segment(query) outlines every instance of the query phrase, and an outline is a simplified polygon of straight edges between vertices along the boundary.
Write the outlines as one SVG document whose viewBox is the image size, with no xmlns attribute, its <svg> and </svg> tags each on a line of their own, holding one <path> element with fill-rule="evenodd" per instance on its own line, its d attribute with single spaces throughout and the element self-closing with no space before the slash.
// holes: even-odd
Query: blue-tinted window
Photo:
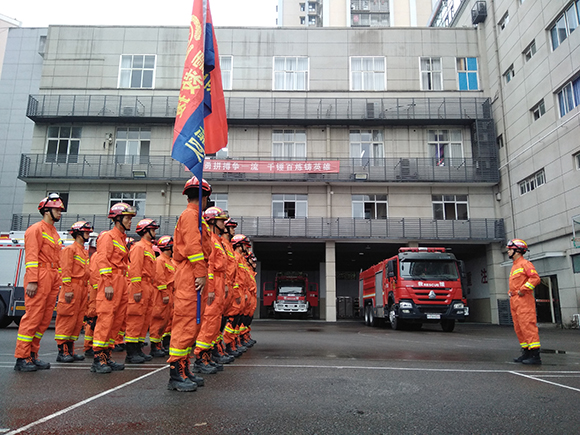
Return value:
<svg viewBox="0 0 580 435">
<path fill-rule="evenodd" d="M 457 64 L 458 80 L 459 90 L 478 90 L 477 62 L 477 58 L 457 58 Z"/>
</svg>

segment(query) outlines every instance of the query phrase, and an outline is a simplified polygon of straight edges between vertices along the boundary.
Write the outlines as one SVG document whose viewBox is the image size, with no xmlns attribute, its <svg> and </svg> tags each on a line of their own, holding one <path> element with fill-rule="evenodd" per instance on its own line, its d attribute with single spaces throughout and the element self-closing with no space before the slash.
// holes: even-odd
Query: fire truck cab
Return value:
<svg viewBox="0 0 580 435">
<path fill-rule="evenodd" d="M 281 314 L 289 314 L 296 313 L 304 317 L 312 316 L 317 318 L 318 314 L 319 299 L 318 288 L 315 283 L 309 283 L 307 274 L 297 272 L 278 272 L 276 276 L 274 284 L 267 282 L 263 284 L 263 304 L 269 315 L 273 315 L 278 318 Z"/>
</svg>

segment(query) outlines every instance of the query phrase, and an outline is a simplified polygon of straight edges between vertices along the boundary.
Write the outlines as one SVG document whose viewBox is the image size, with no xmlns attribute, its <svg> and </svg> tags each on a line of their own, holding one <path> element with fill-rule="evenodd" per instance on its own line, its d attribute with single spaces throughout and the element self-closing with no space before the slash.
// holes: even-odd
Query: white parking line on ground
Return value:
<svg viewBox="0 0 580 435">
<path fill-rule="evenodd" d="M 52 419 L 64 414 L 99 398 L 109 394 L 157 373 L 169 367 L 166 364 L 165 366 L 120 385 L 77 403 L 57 412 L 15 430 L 8 432 L 7 435 L 14 435 L 23 432 Z"/>
<path fill-rule="evenodd" d="M 510 373 L 530 379 L 549 384 L 563 388 L 572 390 L 580 393 L 580 389 L 561 384 L 546 380 L 536 376 L 532 376 L 521 373 L 515 372 L 510 372 Z"/>
</svg>

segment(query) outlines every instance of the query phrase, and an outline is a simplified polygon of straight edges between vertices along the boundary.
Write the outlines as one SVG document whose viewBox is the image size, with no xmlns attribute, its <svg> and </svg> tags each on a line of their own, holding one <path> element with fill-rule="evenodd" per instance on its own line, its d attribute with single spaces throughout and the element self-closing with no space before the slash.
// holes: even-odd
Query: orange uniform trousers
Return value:
<svg viewBox="0 0 580 435">
<path fill-rule="evenodd" d="M 91 318 L 96 316 L 96 296 L 98 287 L 98 283 L 94 285 L 90 285 L 87 304 L 87 308 L 85 314 L 87 318 Z M 94 328 L 87 323 L 84 329 L 84 350 L 87 351 L 92 349 L 93 344 L 93 340 Z"/>
<path fill-rule="evenodd" d="M 196 341 L 196 345 L 194 353 L 197 357 L 205 350 L 210 350 L 221 333 L 221 324 L 224 311 L 225 289 L 225 278 L 223 274 L 214 273 L 214 282 L 211 289 L 206 288 L 204 292 L 206 294 L 212 291 L 216 294 L 211 305 L 207 305 L 207 297 L 202 321 L 200 331 Z"/>
<path fill-rule="evenodd" d="M 125 320 L 127 308 L 127 281 L 124 270 L 115 269 L 111 278 L 111 283 L 114 291 L 112 300 L 107 300 L 105 296 L 105 291 L 104 280 L 100 280 L 97 293 L 96 302 L 96 309 L 98 318 L 93 337 L 93 348 L 95 352 L 101 351 L 113 346 Z"/>
<path fill-rule="evenodd" d="M 60 290 L 57 307 L 57 316 L 55 326 L 55 339 L 58 345 L 63 344 L 68 341 L 76 341 L 80 333 L 87 305 L 88 287 L 86 278 L 71 278 L 71 283 L 74 290 L 74 296 L 70 303 L 66 303 L 65 294 L 68 290 L 63 286 Z"/>
<path fill-rule="evenodd" d="M 51 322 L 59 289 L 61 282 L 61 275 L 57 269 L 39 265 L 38 270 L 38 287 L 37 292 L 34 297 L 29 297 L 25 292 L 25 302 L 26 312 L 21 320 L 18 331 L 18 335 L 15 352 L 15 358 L 28 358 L 32 352 L 37 354 L 39 350 L 41 338 Z M 26 289 L 29 282 L 25 274 L 24 287 Z"/>
<path fill-rule="evenodd" d="M 155 290 L 149 278 L 143 278 L 141 284 L 141 298 L 139 302 L 135 301 L 133 296 L 128 296 L 127 313 L 126 319 L 125 340 L 128 343 L 136 343 L 140 341 L 144 341 L 149 327 L 149 321 L 151 316 L 152 306 L 152 298 L 154 290 Z"/>
<path fill-rule="evenodd" d="M 536 301 L 533 292 L 525 292 L 523 296 L 513 295 L 510 299 L 510 305 L 514 328 L 517 337 L 522 348 L 528 348 L 532 349 L 540 347 L 540 342 L 539 333 L 537 325 L 536 306 Z"/>
<path fill-rule="evenodd" d="M 163 302 L 163 293 L 157 289 L 154 289 L 153 307 L 151 317 L 150 327 L 149 329 L 150 339 L 152 343 L 157 343 L 161 342 L 163 336 L 167 331 L 171 309 L 170 304 L 172 299 L 171 295 L 169 303 L 165 304 Z"/>
</svg>

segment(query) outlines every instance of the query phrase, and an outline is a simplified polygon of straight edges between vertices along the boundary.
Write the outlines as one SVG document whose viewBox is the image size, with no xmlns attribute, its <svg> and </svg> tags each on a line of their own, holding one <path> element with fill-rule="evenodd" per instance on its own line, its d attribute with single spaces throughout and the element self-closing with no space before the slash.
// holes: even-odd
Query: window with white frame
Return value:
<svg viewBox="0 0 580 435">
<path fill-rule="evenodd" d="M 535 121 L 542 117 L 545 113 L 545 106 L 543 98 L 542 100 L 529 110 L 532 112 L 533 119 Z"/>
<path fill-rule="evenodd" d="M 457 58 L 456 61 L 458 77 L 458 84 L 459 90 L 466 90 L 470 91 L 474 90 L 478 90 L 478 71 L 477 58 L 469 57 L 463 57 L 461 58 Z"/>
<path fill-rule="evenodd" d="M 211 195 L 211 199 L 214 203 L 215 206 L 220 208 L 223 210 L 228 210 L 228 194 L 226 193 L 212 193 Z"/>
<path fill-rule="evenodd" d="M 575 165 L 576 170 L 580 170 L 580 153 L 578 153 L 574 155 L 574 159 Z"/>
<path fill-rule="evenodd" d="M 430 151 L 430 155 L 434 166 L 460 166 L 463 162 L 463 152 L 462 133 L 460 129 L 439 129 L 437 130 L 428 130 L 428 146 Z"/>
<path fill-rule="evenodd" d="M 523 180 L 518 183 L 520 190 L 520 194 L 523 195 L 529 192 L 534 190 L 546 182 L 544 168 Z"/>
<path fill-rule="evenodd" d="M 305 10 L 305 3 L 300 3 L 299 6 L 299 10 L 302 12 L 306 11 Z"/>
<path fill-rule="evenodd" d="M 306 130 L 273 130 L 272 137 L 273 148 L 272 149 L 272 155 L 274 158 L 287 159 L 306 159 Z"/>
<path fill-rule="evenodd" d="M 385 90 L 386 76 L 385 64 L 386 65 L 385 57 L 351 57 L 350 60 L 351 78 L 351 82 L 350 86 L 352 91 L 381 91 Z"/>
<path fill-rule="evenodd" d="M 146 192 L 110 192 L 109 209 L 116 203 L 123 202 L 135 207 L 137 216 L 144 216 L 145 210 Z"/>
<path fill-rule="evenodd" d="M 356 219 L 387 219 L 387 211 L 388 207 L 387 199 L 387 195 L 352 195 L 352 216 Z"/>
<path fill-rule="evenodd" d="M 432 195 L 433 215 L 434 219 L 439 220 L 469 220 L 468 209 L 468 195 Z"/>
<path fill-rule="evenodd" d="M 131 128 L 117 128 L 116 135 L 116 146 L 115 148 L 116 162 L 124 164 L 145 164 L 149 162 L 150 145 L 151 137 L 151 129 L 143 127 L 133 127 Z"/>
<path fill-rule="evenodd" d="M 54 126 L 49 126 L 47 133 L 46 162 L 69 163 L 77 163 L 79 151 L 82 128 L 68 126 L 64 127 Z"/>
<path fill-rule="evenodd" d="M 580 12 L 580 1 L 577 1 L 572 4 L 563 12 L 558 17 L 554 25 L 550 28 L 550 32 L 552 43 L 552 49 L 554 50 L 578 27 Z"/>
<path fill-rule="evenodd" d="M 534 39 L 523 52 L 524 58 L 526 62 L 530 61 L 532 57 L 536 54 L 536 44 Z"/>
<path fill-rule="evenodd" d="M 223 55 L 225 56 L 220 55 L 219 58 L 221 71 L 223 90 L 232 90 L 233 65 L 233 56 L 229 55 Z"/>
<path fill-rule="evenodd" d="M 429 57 L 420 57 L 421 81 L 421 90 L 443 90 L 442 81 L 442 73 L 441 58 L 437 57 L 433 58 Z"/>
<path fill-rule="evenodd" d="M 361 166 L 365 167 L 372 166 L 384 166 L 384 142 L 382 130 L 374 129 L 376 130 L 350 130 L 349 136 L 350 144 L 350 157 L 352 158 L 354 166 Z"/>
<path fill-rule="evenodd" d="M 560 113 L 560 117 L 562 117 L 577 106 L 580 105 L 580 77 L 576 79 L 567 83 L 561 90 L 558 94 L 558 100 Z"/>
<path fill-rule="evenodd" d="M 274 90 L 308 90 L 309 61 L 308 57 L 298 57 L 294 56 L 282 57 L 274 56 Z"/>
<path fill-rule="evenodd" d="M 509 21 L 509 12 L 506 12 L 499 22 L 497 26 L 501 29 L 499 30 L 504 30 L 507 25 Z"/>
<path fill-rule="evenodd" d="M 156 61 L 156 55 L 121 55 L 118 88 L 149 89 L 154 88 L 155 69 Z"/>
<path fill-rule="evenodd" d="M 506 70 L 506 71 L 503 75 L 505 80 L 507 84 L 508 83 L 515 77 L 515 72 L 513 64 Z"/>
<path fill-rule="evenodd" d="M 272 210 L 274 218 L 303 218 L 307 217 L 308 195 L 294 194 L 272 194 Z"/>
</svg>

